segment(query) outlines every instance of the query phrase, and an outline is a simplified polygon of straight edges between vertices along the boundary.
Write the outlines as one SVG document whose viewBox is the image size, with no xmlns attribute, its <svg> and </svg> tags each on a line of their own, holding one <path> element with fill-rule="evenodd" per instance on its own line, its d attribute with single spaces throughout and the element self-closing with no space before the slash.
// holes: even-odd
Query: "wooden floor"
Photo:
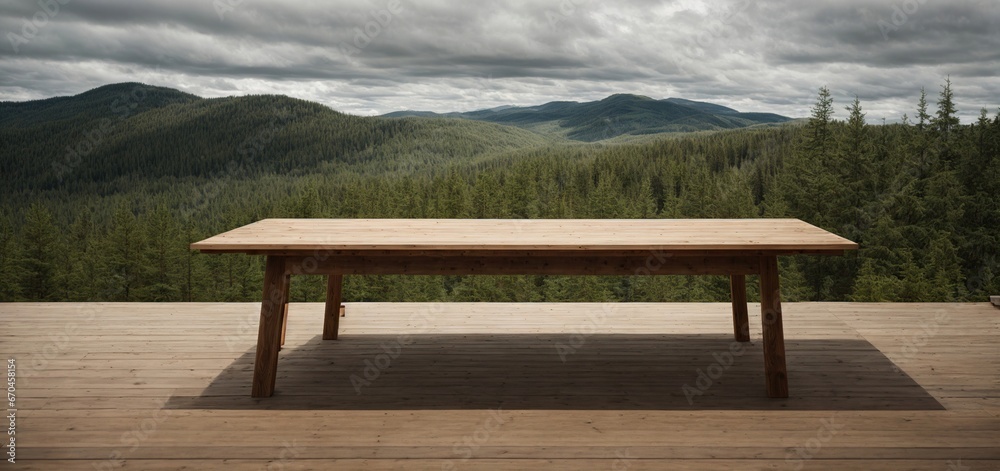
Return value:
<svg viewBox="0 0 1000 471">
<path fill-rule="evenodd" d="M 786 303 L 784 307 L 790 398 L 777 400 L 765 396 L 758 306 L 751 305 L 751 344 L 733 344 L 730 304 L 364 304 L 348 304 L 339 341 L 321 341 L 322 304 L 291 304 L 286 346 L 279 361 L 276 395 L 267 399 L 249 398 L 259 307 L 255 304 L 0 304 L 0 355 L 17 360 L 17 464 L 9 469 L 250 469 L 259 470 L 354 469 L 583 470 L 709 469 L 972 470 L 1000 469 L 1000 309 L 983 304 L 918 304 Z"/>
</svg>

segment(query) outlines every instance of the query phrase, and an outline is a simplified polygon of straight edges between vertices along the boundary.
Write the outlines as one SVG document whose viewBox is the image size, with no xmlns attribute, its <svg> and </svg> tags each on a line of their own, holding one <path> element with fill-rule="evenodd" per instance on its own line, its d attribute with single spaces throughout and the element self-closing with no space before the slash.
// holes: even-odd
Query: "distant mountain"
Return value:
<svg viewBox="0 0 1000 471">
<path fill-rule="evenodd" d="M 592 142 L 624 135 L 638 135 L 668 132 L 684 132 L 731 129 L 788 122 L 792 118 L 770 113 L 745 113 L 720 105 L 677 98 L 658 100 L 643 96 L 624 94 L 616 94 L 599 101 L 582 103 L 562 101 L 527 107 L 506 106 L 469 112 L 436 113 L 423 111 L 405 111 L 390 113 L 382 116 L 390 118 L 417 117 L 424 118 L 454 118 L 476 120 L 517 126 L 538 131 L 556 132 L 570 139 Z"/>
<path fill-rule="evenodd" d="M 206 99 L 176 90 L 136 83 L 107 85 L 73 96 L 23 102 L 0 102 L 0 194 L 53 189 L 109 188 L 107 184 L 129 186 L 134 179 L 205 178 L 222 174 L 301 174 L 328 169 L 352 173 L 408 173 L 460 161 L 466 162 L 522 148 L 548 146 L 569 140 L 592 141 L 657 133 L 729 129 L 786 122 L 789 118 L 765 113 L 743 113 L 723 106 L 680 99 L 656 100 L 636 95 L 615 95 L 593 103 L 554 102 L 532 107 L 505 106 L 465 113 L 402 112 L 379 117 L 362 117 L 343 114 L 317 103 L 282 96 L 262 95 Z M 457 119 L 389 119 L 404 116 Z"/>
<path fill-rule="evenodd" d="M 523 129 L 484 122 L 451 120 L 398 120 L 347 115 L 320 104 L 284 96 L 262 95 L 205 99 L 176 90 L 136 83 L 107 85 L 73 96 L 23 102 L 0 102 L 0 194 L 29 190 L 63 189 L 70 190 L 116 182 L 128 187 L 134 179 L 181 178 L 205 178 L 221 175 L 271 173 L 306 173 L 329 167 L 355 173 L 374 172 L 409 172 L 433 168 L 451 161 L 468 161 L 482 155 L 551 144 L 556 139 Z"/>
<path fill-rule="evenodd" d="M 77 95 L 22 102 L 0 102 L 0 127 L 13 126 L 23 127 L 46 123 L 59 122 L 66 123 L 132 115 L 174 104 L 190 103 L 201 100 L 199 97 L 173 89 L 132 83 L 120 83 L 103 86 Z"/>
</svg>

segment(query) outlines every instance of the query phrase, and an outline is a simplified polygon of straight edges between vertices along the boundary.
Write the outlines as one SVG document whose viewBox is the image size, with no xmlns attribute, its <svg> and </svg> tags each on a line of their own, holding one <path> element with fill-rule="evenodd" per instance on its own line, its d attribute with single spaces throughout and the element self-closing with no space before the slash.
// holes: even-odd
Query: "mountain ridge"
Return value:
<svg viewBox="0 0 1000 471">
<path fill-rule="evenodd" d="M 386 172 L 408 173 L 461 161 L 470 161 L 516 149 L 549 145 L 557 139 L 523 129 L 484 122 L 449 120 L 406 121 L 344 114 L 319 103 L 280 95 L 253 95 L 217 98 L 202 98 L 173 89 L 136 83 L 122 83 L 103 86 L 72 96 L 20 102 L 0 102 L 0 193 L 57 189 L 72 191 L 119 181 L 124 185 L 134 178 L 210 178 L 214 175 L 299 174 L 335 168 L 347 173 Z"/>
<path fill-rule="evenodd" d="M 534 130 L 542 128 L 559 130 L 563 137 L 579 141 L 592 142 L 613 138 L 624 135 L 639 135 L 669 132 L 687 132 L 731 129 L 782 124 L 794 119 L 773 113 L 743 112 L 721 105 L 678 98 L 654 99 L 646 96 L 621 93 L 611 95 L 601 100 L 589 102 L 556 101 L 534 106 L 503 106 L 474 111 L 441 113 L 425 111 L 400 111 L 380 115 L 385 118 L 450 118 L 476 120 L 516 126 Z"/>
</svg>

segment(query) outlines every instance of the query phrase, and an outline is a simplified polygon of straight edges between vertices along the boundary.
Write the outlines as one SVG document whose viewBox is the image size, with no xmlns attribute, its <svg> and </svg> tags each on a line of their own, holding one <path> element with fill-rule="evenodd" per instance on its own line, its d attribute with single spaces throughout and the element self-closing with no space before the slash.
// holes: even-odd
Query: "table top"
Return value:
<svg viewBox="0 0 1000 471">
<path fill-rule="evenodd" d="M 192 249 L 210 253 L 236 252 L 266 254 L 324 251 L 643 251 L 754 253 L 781 254 L 804 253 L 838 253 L 859 248 L 855 243 L 797 219 L 434 219 L 265 219 L 212 237 L 191 245 Z"/>
</svg>

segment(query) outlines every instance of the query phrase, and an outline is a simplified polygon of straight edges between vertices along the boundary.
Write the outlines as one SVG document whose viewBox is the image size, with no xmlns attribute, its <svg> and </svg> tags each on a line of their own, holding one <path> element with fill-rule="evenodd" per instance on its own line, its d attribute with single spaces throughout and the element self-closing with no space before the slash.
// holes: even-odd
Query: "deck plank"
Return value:
<svg viewBox="0 0 1000 471">
<path fill-rule="evenodd" d="M 995 347 L 1000 317 L 990 304 L 783 303 L 790 398 L 777 400 L 763 397 L 760 305 L 750 306 L 750 343 L 734 342 L 730 304 L 485 304 L 357 303 L 342 321 L 340 341 L 321 341 L 324 304 L 292 304 L 274 397 L 249 398 L 260 304 L 24 304 L 0 304 L 0 354 L 18 361 L 18 469 L 220 469 L 525 469 L 795 469 L 802 463 L 804 469 L 1000 469 L 1000 352 Z M 683 390 L 735 346 L 743 347 L 710 386 L 689 401 Z M 386 368 L 358 393 L 350 382 L 394 342 L 404 342 Z M 558 346 L 572 346 L 561 358 Z"/>
</svg>

